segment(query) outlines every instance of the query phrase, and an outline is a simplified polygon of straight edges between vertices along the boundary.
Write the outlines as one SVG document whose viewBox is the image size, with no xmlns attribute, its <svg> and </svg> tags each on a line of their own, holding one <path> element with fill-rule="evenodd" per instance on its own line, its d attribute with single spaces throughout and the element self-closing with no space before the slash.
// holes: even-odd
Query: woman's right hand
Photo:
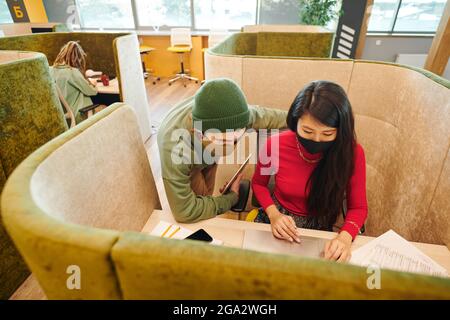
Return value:
<svg viewBox="0 0 450 320">
<path fill-rule="evenodd" d="M 271 224 L 272 233 L 276 238 L 286 240 L 291 242 L 295 241 L 300 243 L 299 232 L 292 217 L 283 214 L 277 209 L 275 205 L 272 205 L 265 209 L 267 214 L 268 214 Z"/>
</svg>

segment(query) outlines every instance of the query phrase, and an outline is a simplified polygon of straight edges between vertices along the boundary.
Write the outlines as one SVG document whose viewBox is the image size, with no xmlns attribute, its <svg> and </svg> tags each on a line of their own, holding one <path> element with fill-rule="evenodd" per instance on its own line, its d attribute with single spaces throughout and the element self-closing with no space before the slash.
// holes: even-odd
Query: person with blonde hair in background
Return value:
<svg viewBox="0 0 450 320">
<path fill-rule="evenodd" d="M 68 41 L 61 49 L 50 70 L 52 77 L 55 81 L 62 95 L 69 105 L 75 117 L 77 123 L 81 122 L 83 119 L 80 109 L 93 105 L 91 97 L 97 95 L 97 91 L 95 83 L 91 83 L 85 75 L 86 69 L 86 54 L 80 44 L 76 41 Z M 99 106 L 96 110 L 103 109 L 104 106 Z"/>
</svg>

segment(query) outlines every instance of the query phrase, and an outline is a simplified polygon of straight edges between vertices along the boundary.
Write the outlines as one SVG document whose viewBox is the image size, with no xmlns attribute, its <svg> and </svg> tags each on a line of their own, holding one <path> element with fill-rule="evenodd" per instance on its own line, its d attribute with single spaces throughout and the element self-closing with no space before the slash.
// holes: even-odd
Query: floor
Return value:
<svg viewBox="0 0 450 320">
<path fill-rule="evenodd" d="M 168 83 L 168 79 L 163 78 L 154 85 L 152 84 L 153 79 L 146 79 L 146 85 L 152 124 L 153 125 L 158 126 L 165 115 L 172 106 L 194 95 L 196 91 L 200 88 L 200 85 L 192 81 L 186 81 L 186 87 L 179 81 L 176 82 L 169 86 Z"/>
<path fill-rule="evenodd" d="M 152 125 L 155 133 L 162 120 L 171 107 L 184 100 L 194 95 L 196 91 L 200 88 L 200 84 L 193 82 L 188 82 L 186 87 L 179 81 L 175 82 L 169 87 L 167 78 L 163 78 L 154 85 L 153 79 L 146 79 L 146 86 Z M 159 154 L 156 143 L 156 133 L 146 142 L 145 146 L 151 160 L 151 166 L 163 209 L 168 208 L 168 205 L 163 188 L 159 158 Z M 10 300 L 41 300 L 46 298 L 44 293 L 33 275 L 31 275 L 11 297 Z"/>
</svg>

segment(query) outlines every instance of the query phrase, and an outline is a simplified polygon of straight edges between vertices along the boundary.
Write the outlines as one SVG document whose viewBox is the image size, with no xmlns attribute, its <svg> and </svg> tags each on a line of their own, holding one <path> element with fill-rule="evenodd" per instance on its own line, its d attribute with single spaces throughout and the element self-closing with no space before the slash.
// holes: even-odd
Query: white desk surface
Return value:
<svg viewBox="0 0 450 320">
<path fill-rule="evenodd" d="M 96 86 L 98 93 L 105 94 L 120 94 L 119 84 L 118 83 L 118 79 L 116 78 L 113 79 L 109 81 L 109 86 L 104 86 L 102 82 L 98 82 L 97 81 Z"/>
<path fill-rule="evenodd" d="M 171 213 L 159 210 L 155 210 L 152 214 L 142 230 L 145 233 L 150 233 L 153 228 L 162 220 L 179 225 L 194 231 L 203 228 L 214 238 L 224 241 L 225 246 L 242 248 L 244 239 L 244 230 L 249 229 L 271 231 L 270 224 L 256 223 L 223 218 L 218 217 L 190 224 L 176 222 Z M 450 252 L 446 246 L 413 242 L 412 243 L 420 250 L 446 269 L 450 275 Z M 333 239 L 337 233 L 324 231 L 307 229 L 300 229 L 301 235 L 326 239 Z M 357 236 L 352 245 L 352 251 L 367 243 L 374 238 L 365 236 Z"/>
</svg>

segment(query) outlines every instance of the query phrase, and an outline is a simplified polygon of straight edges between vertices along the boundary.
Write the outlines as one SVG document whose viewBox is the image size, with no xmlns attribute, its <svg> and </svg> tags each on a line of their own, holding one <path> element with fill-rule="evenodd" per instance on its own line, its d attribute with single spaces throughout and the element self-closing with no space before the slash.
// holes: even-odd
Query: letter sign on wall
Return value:
<svg viewBox="0 0 450 320">
<path fill-rule="evenodd" d="M 23 0 L 6 0 L 13 20 L 15 22 L 30 22 Z"/>
</svg>

